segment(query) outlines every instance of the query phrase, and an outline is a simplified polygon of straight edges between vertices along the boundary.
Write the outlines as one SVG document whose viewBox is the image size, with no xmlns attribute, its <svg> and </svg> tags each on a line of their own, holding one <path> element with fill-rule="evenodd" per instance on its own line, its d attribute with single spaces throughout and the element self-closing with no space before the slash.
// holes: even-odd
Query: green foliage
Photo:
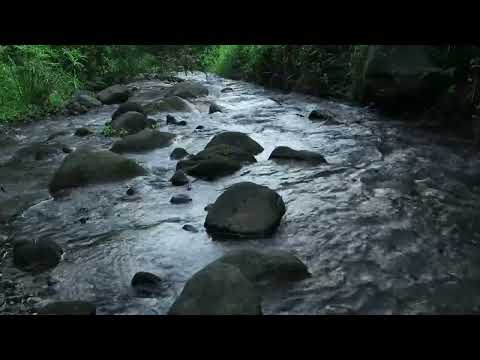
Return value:
<svg viewBox="0 0 480 360">
<path fill-rule="evenodd" d="M 0 47 L 0 91 L 2 95 L 0 99 L 0 122 L 12 121 L 57 110 L 66 103 L 76 89 L 82 88 L 96 91 L 115 83 L 126 81 L 139 74 L 148 72 L 152 73 L 169 74 L 178 69 L 181 62 L 185 62 L 184 68 L 191 70 L 198 68 L 198 64 L 185 58 L 199 58 L 199 52 L 204 49 L 198 46 L 186 47 L 179 47 L 164 45 L 151 46 L 111 45 L 95 45 L 67 46 L 45 45 L 9 45 Z M 181 50 L 182 56 L 174 55 Z"/>
<path fill-rule="evenodd" d="M 106 124 L 102 131 L 102 135 L 106 137 L 123 137 L 129 135 L 128 131 L 124 129 L 116 129 L 112 128 L 111 124 L 109 123 L 107 124 Z"/>
<path fill-rule="evenodd" d="M 330 95 L 340 97 L 345 96 L 350 86 L 350 63 L 353 47 L 349 46 L 284 45 L 224 45 L 220 46 L 214 46 L 204 52 L 202 60 L 203 67 L 220 75 L 237 79 L 243 79 L 257 82 L 264 85 L 289 90 L 295 90 L 313 94 L 326 96 Z"/>
</svg>

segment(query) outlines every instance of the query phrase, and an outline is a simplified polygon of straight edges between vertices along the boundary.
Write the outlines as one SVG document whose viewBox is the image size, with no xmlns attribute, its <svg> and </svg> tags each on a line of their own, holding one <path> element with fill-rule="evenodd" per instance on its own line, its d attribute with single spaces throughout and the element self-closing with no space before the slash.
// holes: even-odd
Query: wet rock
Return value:
<svg viewBox="0 0 480 360">
<path fill-rule="evenodd" d="M 231 252 L 216 261 L 216 263 L 225 263 L 237 267 L 247 279 L 253 282 L 268 280 L 280 282 L 287 281 L 297 281 L 302 280 L 310 276 L 307 266 L 295 256 L 289 252 L 278 250 L 253 250 L 245 249 Z"/>
<path fill-rule="evenodd" d="M 66 146 L 63 146 L 62 149 L 63 152 L 67 154 L 68 154 L 74 151 L 73 150 L 73 149 L 70 148 Z"/>
<path fill-rule="evenodd" d="M 180 121 L 175 124 L 178 126 L 186 126 L 187 124 L 188 123 L 184 120 Z"/>
<path fill-rule="evenodd" d="M 172 96 L 174 97 L 169 97 L 158 100 L 153 101 L 143 106 L 147 114 L 151 115 L 162 112 L 193 112 L 195 109 L 194 105 L 183 99 L 177 96 Z"/>
<path fill-rule="evenodd" d="M 79 219 L 79 222 L 82 224 L 86 224 L 89 219 L 90 218 L 88 218 L 83 217 Z"/>
<path fill-rule="evenodd" d="M 227 88 L 223 88 L 221 91 L 221 93 L 226 93 L 235 91 L 232 89 L 234 88 L 229 87 L 225 87 Z"/>
<path fill-rule="evenodd" d="M 203 209 L 208 212 L 211 208 L 212 208 L 213 204 L 209 204 Z"/>
<path fill-rule="evenodd" d="M 308 118 L 311 120 L 321 120 L 319 121 L 333 120 L 335 116 L 330 112 L 326 110 L 322 110 L 318 109 L 317 110 L 313 110 L 309 115 Z"/>
<path fill-rule="evenodd" d="M 189 167 L 185 167 L 185 172 L 189 175 L 198 178 L 210 181 L 221 177 L 230 175 L 236 172 L 241 168 L 241 164 L 234 160 L 219 156 L 211 159 L 198 161 L 194 161 L 194 165 Z"/>
<path fill-rule="evenodd" d="M 260 153 L 264 150 L 258 143 L 245 134 L 240 132 L 224 132 L 213 137 L 211 141 L 207 144 L 205 148 L 208 148 L 213 146 L 222 144 L 234 146 L 240 148 L 249 153 L 256 155 Z"/>
<path fill-rule="evenodd" d="M 152 118 L 148 118 L 146 119 L 147 127 L 151 128 L 155 127 L 158 122 L 158 121 Z"/>
<path fill-rule="evenodd" d="M 117 153 L 137 153 L 149 151 L 154 149 L 168 147 L 176 136 L 173 134 L 152 129 L 145 129 L 133 135 L 127 136 L 115 142 L 110 151 Z"/>
<path fill-rule="evenodd" d="M 134 161 L 123 157 L 109 151 L 95 151 L 88 149 L 80 149 L 68 155 L 54 174 L 49 185 L 49 189 L 52 194 L 60 190 L 70 188 L 99 183 L 118 181 L 141 176 L 146 174 L 146 170 L 140 166 Z"/>
<path fill-rule="evenodd" d="M 90 302 L 78 301 L 60 301 L 48 304 L 38 311 L 39 315 L 96 315 L 96 306 Z"/>
<path fill-rule="evenodd" d="M 55 132 L 49 136 L 48 137 L 46 141 L 48 142 L 56 138 L 57 137 L 61 136 L 65 136 L 69 134 L 69 132 L 67 131 L 57 131 L 59 132 Z"/>
<path fill-rule="evenodd" d="M 136 102 L 129 101 L 120 105 L 117 109 L 112 115 L 112 121 L 114 120 L 123 114 L 129 112 L 133 112 L 140 113 L 146 116 L 146 112 L 142 105 Z"/>
<path fill-rule="evenodd" d="M 126 194 L 129 196 L 133 196 L 135 194 L 135 190 L 134 189 L 130 187 L 130 188 L 127 189 Z"/>
<path fill-rule="evenodd" d="M 139 272 L 134 275 L 131 282 L 131 285 L 134 289 L 139 295 L 156 295 L 160 294 L 163 290 L 163 280 L 158 276 L 151 273 L 145 272 Z"/>
<path fill-rule="evenodd" d="M 274 191 L 265 186 L 258 185 L 250 182 L 242 182 L 233 185 L 226 190 L 215 202 L 209 211 L 204 225 L 208 233 L 215 239 L 239 239 L 257 237 L 267 237 L 272 235 L 280 224 L 282 218 L 286 211 L 285 205 L 282 198 Z"/>
<path fill-rule="evenodd" d="M 171 183 L 175 186 L 181 186 L 185 185 L 189 183 L 189 180 L 185 173 L 183 171 L 177 170 L 170 180 Z"/>
<path fill-rule="evenodd" d="M 285 146 L 281 146 L 275 148 L 272 152 L 269 158 L 270 159 L 291 160 L 312 162 L 313 163 L 327 163 L 325 159 L 321 154 L 314 152 L 303 150 L 295 150 Z"/>
<path fill-rule="evenodd" d="M 23 147 L 18 150 L 7 163 L 8 164 L 17 165 L 24 162 L 29 161 L 38 161 L 45 160 L 51 158 L 56 155 L 61 153 L 62 145 L 57 143 L 46 144 L 38 143 L 34 143 Z"/>
<path fill-rule="evenodd" d="M 60 246 L 53 241 L 47 240 L 43 240 L 41 241 L 20 241 L 14 244 L 13 253 L 13 261 L 15 266 L 24 271 L 33 272 L 42 272 L 53 268 L 59 264 L 63 251 Z"/>
<path fill-rule="evenodd" d="M 185 149 L 181 148 L 175 148 L 170 155 L 170 159 L 175 160 L 179 160 L 184 158 L 189 155 L 188 153 Z"/>
<path fill-rule="evenodd" d="M 187 224 L 183 226 L 182 229 L 189 232 L 197 233 L 199 232 L 197 228 L 191 225 Z"/>
<path fill-rule="evenodd" d="M 131 134 L 137 133 L 146 128 L 147 127 L 147 123 L 145 115 L 137 112 L 126 112 L 115 119 L 111 123 L 111 128 L 118 130 L 122 130 L 122 129 L 127 131 Z"/>
<path fill-rule="evenodd" d="M 205 96 L 207 96 L 209 93 L 208 89 L 200 83 L 191 81 L 184 81 L 186 82 L 178 83 L 171 87 L 167 93 L 168 96 L 177 96 L 184 99 L 195 98 Z"/>
<path fill-rule="evenodd" d="M 210 104 L 209 110 L 209 114 L 212 114 L 218 112 L 223 112 L 223 109 L 221 107 L 214 103 Z"/>
<path fill-rule="evenodd" d="M 130 95 L 130 91 L 127 86 L 121 85 L 114 85 L 99 92 L 97 95 L 98 100 L 104 104 L 110 105 L 114 104 L 118 104 L 126 102 L 131 94 Z"/>
<path fill-rule="evenodd" d="M 235 146 L 224 144 L 217 145 L 211 146 L 191 157 L 191 160 L 197 161 L 214 159 L 220 157 L 231 159 L 237 161 L 241 163 L 255 163 L 256 161 L 255 157 L 249 152 L 245 151 L 241 148 Z"/>
<path fill-rule="evenodd" d="M 204 126 L 203 125 L 199 125 L 194 129 L 196 130 L 200 130 L 204 129 Z"/>
<path fill-rule="evenodd" d="M 193 275 L 192 277 L 186 284 L 180 295 L 169 310 L 169 315 L 261 315 L 261 300 L 256 291 L 252 283 L 245 278 L 238 268 L 227 264 L 218 263 L 210 265 Z"/>
<path fill-rule="evenodd" d="M 192 200 L 188 195 L 182 194 L 181 194 L 173 196 L 170 200 L 170 203 L 175 204 L 184 204 L 192 202 Z"/>
<path fill-rule="evenodd" d="M 89 135 L 93 132 L 86 128 L 79 128 L 75 131 L 74 135 L 80 137 L 84 137 Z"/>
<path fill-rule="evenodd" d="M 76 115 L 81 114 L 88 112 L 88 108 L 85 106 L 75 101 L 68 103 L 66 107 L 70 114 Z"/>
<path fill-rule="evenodd" d="M 95 107 L 100 107 L 102 104 L 99 100 L 94 97 L 94 94 L 86 93 L 79 93 L 75 95 L 74 96 L 73 101 L 74 101 L 88 109 L 97 108 Z"/>
<path fill-rule="evenodd" d="M 166 121 L 167 125 L 173 124 L 173 125 L 177 124 L 177 120 L 171 115 L 167 115 L 166 117 Z"/>
</svg>

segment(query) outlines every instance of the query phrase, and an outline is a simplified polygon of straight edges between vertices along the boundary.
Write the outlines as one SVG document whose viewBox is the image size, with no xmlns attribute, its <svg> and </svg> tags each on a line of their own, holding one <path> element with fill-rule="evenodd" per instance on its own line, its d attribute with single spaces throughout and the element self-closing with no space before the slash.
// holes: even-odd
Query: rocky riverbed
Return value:
<svg viewBox="0 0 480 360">
<path fill-rule="evenodd" d="M 25 314 L 66 311 L 64 302 L 52 310 L 51 303 L 68 301 L 83 302 L 68 305 L 78 313 L 117 314 L 219 313 L 274 314 L 408 314 L 477 313 L 480 309 L 480 226 L 477 220 L 480 209 L 480 156 L 470 143 L 441 133 L 418 129 L 405 122 L 382 117 L 371 110 L 297 94 L 285 94 L 240 81 L 196 74 L 186 77 L 193 87 L 158 79 L 127 84 L 128 101 L 140 104 L 146 115 L 144 121 L 135 107 L 115 113 L 126 96 L 102 92 L 102 107 L 97 104 L 76 114 L 3 129 L 0 136 L 0 314 Z M 22 265 L 41 246 L 41 269 L 33 272 Z M 191 301 L 202 288 L 208 288 L 216 302 Z M 106 129 L 131 131 L 133 138 L 106 137 Z M 66 165 L 67 160 L 87 149 L 83 165 Z M 73 184 L 57 177 L 63 162 L 63 171 L 80 182 Z M 171 180 L 178 169 L 185 180 L 174 185 Z M 239 188 L 243 192 L 238 196 L 230 192 Z"/>
</svg>

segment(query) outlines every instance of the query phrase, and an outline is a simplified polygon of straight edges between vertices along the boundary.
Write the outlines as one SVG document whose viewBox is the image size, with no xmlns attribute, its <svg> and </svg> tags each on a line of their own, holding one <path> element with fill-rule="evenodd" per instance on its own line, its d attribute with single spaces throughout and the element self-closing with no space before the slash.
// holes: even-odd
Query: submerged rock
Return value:
<svg viewBox="0 0 480 360">
<path fill-rule="evenodd" d="M 175 137 L 175 135 L 173 134 L 152 129 L 145 129 L 135 134 L 127 136 L 115 142 L 110 151 L 117 153 L 138 153 L 166 147 L 170 145 Z"/>
<path fill-rule="evenodd" d="M 209 114 L 212 114 L 218 112 L 223 112 L 223 109 L 218 105 L 214 103 L 210 104 L 209 110 Z"/>
<path fill-rule="evenodd" d="M 187 224 L 183 226 L 182 229 L 189 232 L 197 233 L 199 232 L 197 228 L 191 225 Z"/>
<path fill-rule="evenodd" d="M 127 86 L 121 85 L 114 85 L 101 91 L 97 94 L 97 98 L 104 104 L 110 105 L 115 104 L 119 104 L 127 101 L 130 95 L 130 91 Z"/>
<path fill-rule="evenodd" d="M 53 268 L 59 264 L 63 252 L 62 248 L 53 241 L 49 240 L 43 240 L 41 241 L 21 241 L 15 244 L 13 250 L 13 259 L 14 265 L 22 270 L 32 272 L 42 272 Z"/>
<path fill-rule="evenodd" d="M 235 91 L 234 90 L 234 89 L 230 87 L 225 87 L 227 88 L 223 88 L 221 91 L 221 93 L 226 93 Z"/>
<path fill-rule="evenodd" d="M 54 174 L 49 185 L 49 189 L 52 194 L 60 190 L 70 188 L 93 184 L 123 180 L 147 174 L 146 170 L 140 166 L 134 161 L 123 157 L 109 151 L 95 151 L 87 149 L 80 149 L 68 155 Z"/>
<path fill-rule="evenodd" d="M 195 274 L 192 277 L 186 284 L 180 295 L 169 310 L 169 315 L 261 315 L 261 300 L 252 283 L 246 279 L 239 269 L 234 266 L 221 263 L 211 264 Z"/>
<path fill-rule="evenodd" d="M 282 218 L 286 211 L 285 205 L 282 198 L 274 191 L 265 186 L 258 185 L 250 182 L 242 182 L 231 186 L 219 197 L 208 211 L 204 226 L 209 234 L 211 234 L 214 240 L 229 239 L 258 238 L 267 237 L 273 234 L 280 223 Z"/>
<path fill-rule="evenodd" d="M 311 120 L 318 120 L 320 121 L 333 120 L 335 116 L 330 112 L 326 110 L 322 110 L 318 109 L 317 110 L 313 110 L 309 115 L 308 118 Z"/>
<path fill-rule="evenodd" d="M 321 154 L 314 152 L 303 150 L 295 150 L 285 146 L 275 147 L 270 156 L 269 159 L 291 160 L 304 161 L 315 163 L 327 163 L 325 159 Z"/>
<path fill-rule="evenodd" d="M 253 155 L 256 155 L 260 153 L 264 150 L 262 146 L 245 134 L 240 132 L 224 132 L 213 137 L 210 142 L 206 145 L 206 149 L 210 147 L 223 144 L 228 145 L 234 146 L 243 150 Z"/>
</svg>

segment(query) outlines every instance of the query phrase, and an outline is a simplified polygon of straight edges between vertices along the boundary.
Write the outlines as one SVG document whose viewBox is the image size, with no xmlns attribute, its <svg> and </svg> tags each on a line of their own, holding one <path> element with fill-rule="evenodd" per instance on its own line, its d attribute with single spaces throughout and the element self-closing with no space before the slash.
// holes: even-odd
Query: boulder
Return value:
<svg viewBox="0 0 480 360">
<path fill-rule="evenodd" d="M 239 269 L 234 266 L 221 263 L 211 264 L 195 274 L 189 279 L 181 293 L 172 306 L 169 311 L 168 315 L 262 315 L 261 300 L 252 283 L 246 279 Z"/>
<path fill-rule="evenodd" d="M 316 120 L 323 121 L 330 120 L 334 119 L 335 115 L 330 112 L 326 110 L 322 110 L 319 109 L 311 111 L 311 112 L 308 117 L 311 120 Z"/>
<path fill-rule="evenodd" d="M 68 155 L 64 160 L 61 166 L 57 169 L 52 178 L 49 185 L 49 189 L 52 194 L 63 189 L 76 187 L 99 183 L 118 181 L 141 176 L 146 174 L 146 170 L 140 166 L 134 161 L 123 157 L 110 151 L 95 151 L 87 149 L 80 149 Z"/>
<path fill-rule="evenodd" d="M 51 269 L 58 265 L 61 259 L 63 252 L 62 248 L 53 241 L 49 240 L 44 240 L 40 241 L 20 241 L 14 244 L 13 253 L 13 261 L 14 265 L 22 270 L 32 272 L 42 272 Z"/>
<path fill-rule="evenodd" d="M 189 81 L 184 81 L 186 82 L 178 83 L 171 87 L 167 93 L 168 96 L 177 96 L 185 99 L 202 97 L 203 96 L 207 96 L 209 93 L 208 89 L 203 85 L 197 82 Z"/>
<path fill-rule="evenodd" d="M 234 146 L 254 155 L 256 155 L 260 153 L 264 150 L 262 146 L 245 134 L 240 132 L 224 132 L 217 135 L 212 138 L 205 148 L 208 148 L 213 146 L 222 144 Z"/>
<path fill-rule="evenodd" d="M 222 263 L 231 265 L 237 267 L 247 279 L 253 282 L 270 281 L 280 282 L 299 281 L 309 277 L 310 274 L 306 265 L 294 255 L 288 252 L 279 250 L 256 250 L 245 249 L 233 251 L 225 255 L 214 263 Z"/>
<path fill-rule="evenodd" d="M 128 112 L 133 112 L 140 113 L 146 116 L 147 115 L 145 110 L 142 105 L 136 102 L 129 101 L 120 105 L 117 109 L 112 115 L 112 120 L 114 120 L 121 115 Z"/>
<path fill-rule="evenodd" d="M 96 315 L 96 306 L 92 303 L 81 301 L 60 301 L 48 304 L 39 311 L 39 315 Z"/>
<path fill-rule="evenodd" d="M 195 161 L 215 159 L 219 157 L 223 157 L 237 161 L 241 163 L 255 163 L 256 161 L 255 157 L 250 153 L 245 151 L 241 148 L 235 146 L 223 144 L 218 145 L 210 146 L 190 158 Z"/>
<path fill-rule="evenodd" d="M 194 161 L 193 165 L 185 168 L 185 172 L 190 176 L 202 179 L 211 181 L 221 177 L 233 174 L 241 168 L 241 164 L 237 161 L 223 157 L 219 156 L 214 158 L 205 160 L 198 161 Z"/>
<path fill-rule="evenodd" d="M 209 114 L 212 114 L 218 112 L 223 112 L 223 109 L 221 107 L 214 103 L 211 103 L 209 109 Z"/>
<path fill-rule="evenodd" d="M 125 130 L 131 134 L 137 133 L 147 127 L 147 119 L 145 115 L 141 113 L 135 112 L 131 112 L 129 111 L 119 116 L 111 122 L 111 127 L 116 130 Z"/>
<path fill-rule="evenodd" d="M 168 125 L 175 124 L 173 125 L 177 124 L 177 122 L 176 118 L 171 115 L 167 115 L 166 117 L 166 121 L 167 125 Z"/>
<path fill-rule="evenodd" d="M 354 97 L 364 104 L 375 103 L 379 109 L 393 114 L 408 111 L 423 111 L 434 104 L 439 95 L 445 92 L 453 82 L 452 71 L 442 69 L 437 65 L 433 55 L 433 47 L 421 45 L 397 46 L 375 45 L 369 46 L 356 73 L 353 74 L 355 84 Z"/>
<path fill-rule="evenodd" d="M 170 203 L 178 205 L 179 204 L 184 204 L 192 202 L 192 200 L 188 195 L 184 194 L 178 194 L 180 195 L 175 195 L 170 199 Z"/>
<path fill-rule="evenodd" d="M 75 98 L 72 100 L 88 109 L 99 107 L 103 104 L 92 94 L 86 93 L 80 93 L 73 97 Z"/>
<path fill-rule="evenodd" d="M 196 109 L 192 104 L 185 100 L 177 96 L 174 96 L 152 101 L 143 106 L 147 114 L 151 115 L 162 112 L 192 112 Z"/>
<path fill-rule="evenodd" d="M 176 135 L 173 134 L 152 129 L 145 129 L 133 135 L 127 136 L 115 142 L 110 151 L 117 153 L 139 153 L 159 148 L 163 148 L 171 145 Z"/>
<path fill-rule="evenodd" d="M 170 155 L 170 159 L 175 160 L 179 160 L 184 158 L 189 155 L 187 151 L 183 148 L 175 148 Z"/>
<path fill-rule="evenodd" d="M 69 112 L 74 115 L 81 114 L 88 112 L 88 108 L 85 106 L 81 104 L 76 101 L 71 101 L 73 102 L 68 103 L 66 107 Z"/>
<path fill-rule="evenodd" d="M 322 155 L 318 153 L 305 150 L 295 150 L 285 146 L 275 147 L 270 156 L 269 159 L 291 160 L 304 161 L 315 163 L 327 163 L 325 159 Z"/>
<path fill-rule="evenodd" d="M 53 157 L 61 153 L 63 144 L 55 143 L 46 144 L 38 143 L 33 143 L 23 147 L 16 151 L 7 164 L 17 164 L 30 161 L 39 161 L 48 159 Z"/>
<path fill-rule="evenodd" d="M 121 85 L 113 85 L 99 92 L 97 95 L 98 100 L 104 104 L 110 105 L 123 103 L 128 100 L 129 96 L 131 95 L 130 91 L 127 86 Z"/>
<path fill-rule="evenodd" d="M 177 170 L 170 180 L 171 183 L 175 186 L 181 186 L 185 185 L 189 183 L 189 179 L 188 178 L 184 172 L 180 170 Z"/>
<path fill-rule="evenodd" d="M 76 129 L 74 135 L 80 137 L 84 137 L 89 135 L 93 133 L 93 132 L 86 128 L 83 127 L 81 128 Z"/>
<path fill-rule="evenodd" d="M 223 194 L 219 196 L 208 212 L 204 225 L 208 233 L 211 234 L 214 240 L 231 239 L 261 238 L 271 236 L 280 224 L 282 218 L 286 211 L 285 205 L 282 198 L 274 191 L 265 186 L 258 185 L 250 182 L 242 182 L 233 185 L 226 190 Z"/>
<path fill-rule="evenodd" d="M 132 279 L 131 284 L 136 293 L 143 296 L 148 295 L 158 295 L 162 293 L 164 289 L 163 288 L 163 280 L 158 276 L 151 273 L 145 272 L 137 272 Z"/>
</svg>

